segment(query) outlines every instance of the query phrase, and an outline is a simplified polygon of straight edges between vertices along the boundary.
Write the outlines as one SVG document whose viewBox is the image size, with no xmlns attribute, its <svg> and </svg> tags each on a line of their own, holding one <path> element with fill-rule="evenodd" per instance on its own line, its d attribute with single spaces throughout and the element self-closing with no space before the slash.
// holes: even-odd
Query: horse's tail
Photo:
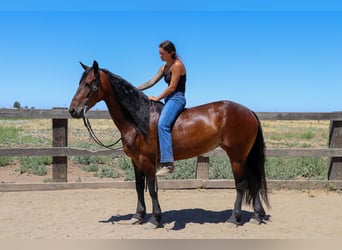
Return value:
<svg viewBox="0 0 342 250">
<path fill-rule="evenodd" d="M 256 138 L 251 150 L 249 153 L 246 164 L 247 170 L 248 189 L 246 193 L 246 204 L 250 204 L 259 193 L 267 207 L 271 207 L 270 206 L 267 193 L 267 187 L 265 173 L 265 145 L 264 140 L 263 133 L 260 121 L 256 114 L 253 112 L 258 122 L 258 130 Z"/>
</svg>

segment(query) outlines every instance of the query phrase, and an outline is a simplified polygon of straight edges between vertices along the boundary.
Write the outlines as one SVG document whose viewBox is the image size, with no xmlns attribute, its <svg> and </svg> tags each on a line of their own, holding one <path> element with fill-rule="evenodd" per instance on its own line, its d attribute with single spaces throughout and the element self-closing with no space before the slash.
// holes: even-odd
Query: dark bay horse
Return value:
<svg viewBox="0 0 342 250">
<path fill-rule="evenodd" d="M 228 101 L 219 101 L 183 110 L 177 119 L 172 130 L 175 160 L 179 160 L 198 156 L 214 149 L 219 146 L 226 152 L 230 160 L 233 172 L 237 194 L 233 212 L 228 221 L 240 226 L 242 214 L 241 209 L 243 199 L 248 204 L 252 203 L 254 210 L 253 218 L 262 224 L 268 218 L 262 205 L 261 198 L 269 208 L 264 166 L 265 160 L 265 148 L 263 135 L 260 122 L 256 114 L 240 104 Z M 122 78 L 106 70 L 100 68 L 95 60 L 93 66 L 89 67 L 81 63 L 85 71 L 82 76 L 77 90 L 70 105 L 69 111 L 72 117 L 77 118 L 83 117 L 84 113 L 101 100 L 105 101 L 114 122 L 121 134 L 124 151 L 131 159 L 134 167 L 136 187 L 138 201 L 136 213 L 131 220 L 132 224 L 142 223 L 146 213 L 146 209 L 144 197 L 145 179 L 152 199 L 153 210 L 152 215 L 149 219 L 150 225 L 157 227 L 161 225 L 161 211 L 155 186 L 156 158 L 159 162 L 157 130 L 157 123 L 162 107 L 161 103 L 151 102 L 146 95 Z"/>
</svg>

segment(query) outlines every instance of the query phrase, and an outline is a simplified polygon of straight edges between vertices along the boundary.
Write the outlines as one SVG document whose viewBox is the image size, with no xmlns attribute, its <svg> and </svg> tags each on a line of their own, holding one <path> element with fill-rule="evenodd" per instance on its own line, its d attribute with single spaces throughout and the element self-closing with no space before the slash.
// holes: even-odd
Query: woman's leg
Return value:
<svg viewBox="0 0 342 250">
<path fill-rule="evenodd" d="M 184 109 L 185 105 L 185 99 L 183 95 L 179 94 L 180 95 L 175 95 L 168 99 L 161 113 L 158 124 L 158 130 L 161 158 L 160 163 L 171 163 L 174 161 L 173 154 L 172 136 L 171 131 L 172 131 L 172 127 L 176 119 L 180 112 Z"/>
</svg>

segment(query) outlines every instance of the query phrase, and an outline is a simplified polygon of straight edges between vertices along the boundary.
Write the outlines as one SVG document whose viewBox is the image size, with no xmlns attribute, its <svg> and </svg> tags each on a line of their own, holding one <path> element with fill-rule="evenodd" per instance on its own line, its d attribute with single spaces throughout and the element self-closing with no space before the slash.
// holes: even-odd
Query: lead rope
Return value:
<svg viewBox="0 0 342 250">
<path fill-rule="evenodd" d="M 122 146 L 117 148 L 111 148 L 118 144 L 121 140 L 121 138 L 120 138 L 112 144 L 106 145 L 103 143 L 101 141 L 95 134 L 90 124 L 90 122 L 88 118 L 86 118 L 86 112 L 87 106 L 85 106 L 83 114 L 83 118 L 84 124 L 88 131 L 90 135 L 97 144 L 101 146 L 112 150 L 116 150 L 124 148 Z"/>
</svg>

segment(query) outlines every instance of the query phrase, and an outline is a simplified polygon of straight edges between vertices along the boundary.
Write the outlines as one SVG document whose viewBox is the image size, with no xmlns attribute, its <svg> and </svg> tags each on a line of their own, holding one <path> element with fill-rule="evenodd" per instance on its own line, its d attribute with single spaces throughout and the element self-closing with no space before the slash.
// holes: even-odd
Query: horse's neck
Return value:
<svg viewBox="0 0 342 250">
<path fill-rule="evenodd" d="M 108 88 L 107 94 L 104 100 L 106 104 L 113 121 L 119 130 L 121 134 L 125 134 L 128 131 L 132 130 L 132 125 L 128 122 L 123 113 L 122 107 L 114 97 L 114 94 L 112 88 Z"/>
</svg>

